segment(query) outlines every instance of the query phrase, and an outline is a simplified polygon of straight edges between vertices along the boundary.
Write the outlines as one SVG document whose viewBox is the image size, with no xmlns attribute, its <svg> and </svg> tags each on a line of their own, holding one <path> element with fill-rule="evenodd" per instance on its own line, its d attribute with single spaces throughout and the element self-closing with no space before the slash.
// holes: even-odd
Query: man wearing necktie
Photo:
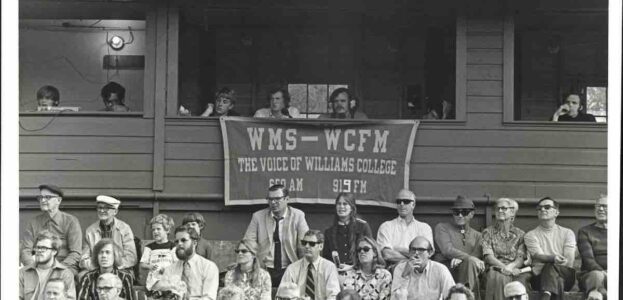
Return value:
<svg viewBox="0 0 623 300">
<path fill-rule="evenodd" d="M 324 237 L 322 232 L 318 230 L 309 230 L 304 235 L 301 241 L 304 251 L 304 257 L 288 266 L 281 281 L 282 286 L 290 283 L 294 283 L 298 285 L 300 289 L 300 295 L 306 297 L 311 300 L 335 300 L 337 295 L 340 291 L 337 269 L 333 262 L 319 256 L 323 249 Z"/>
<path fill-rule="evenodd" d="M 163 276 L 151 286 L 147 286 L 148 290 L 167 292 L 171 292 L 178 295 L 185 294 L 183 299 L 196 300 L 214 300 L 216 299 L 219 282 L 219 273 L 218 268 L 215 263 L 196 254 L 195 250 L 199 237 L 195 230 L 190 230 L 185 226 L 179 226 L 175 231 L 176 256 L 179 260 L 165 268 L 163 272 Z M 184 291 L 180 291 L 180 287 L 185 287 Z"/>
<path fill-rule="evenodd" d="M 280 282 L 286 267 L 291 263 L 299 259 L 300 255 L 300 251 L 298 242 L 309 228 L 305 219 L 305 214 L 300 210 L 289 206 L 289 197 L 288 190 L 282 185 L 279 184 L 269 187 L 267 197 L 268 207 L 259 211 L 255 212 L 245 234 L 244 238 L 258 242 L 258 249 L 257 258 L 264 263 L 271 277 L 272 285 L 274 287 L 278 286 Z"/>
</svg>

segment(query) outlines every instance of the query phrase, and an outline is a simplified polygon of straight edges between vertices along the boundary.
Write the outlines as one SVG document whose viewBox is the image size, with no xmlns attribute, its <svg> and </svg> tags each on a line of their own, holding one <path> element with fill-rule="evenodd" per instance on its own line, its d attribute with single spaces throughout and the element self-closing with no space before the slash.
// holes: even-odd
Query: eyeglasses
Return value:
<svg viewBox="0 0 623 300">
<path fill-rule="evenodd" d="M 495 210 L 505 212 L 513 207 L 508 207 L 500 206 L 495 208 L 497 209 Z"/>
<path fill-rule="evenodd" d="M 114 207 L 102 205 L 100 205 L 96 207 L 96 210 L 99 211 L 104 211 L 113 210 L 114 208 Z"/>
<path fill-rule="evenodd" d="M 243 254 L 245 254 L 251 251 L 248 250 L 246 249 L 236 249 L 233 251 L 237 254 L 241 253 Z"/>
<path fill-rule="evenodd" d="M 401 205 L 401 204 L 403 205 L 407 205 L 414 201 L 410 199 L 397 199 L 395 200 L 396 204 Z"/>
<path fill-rule="evenodd" d="M 106 292 L 106 293 L 110 291 L 116 287 L 110 286 L 99 286 L 95 288 L 97 289 L 96 290 L 100 292 Z"/>
<path fill-rule="evenodd" d="M 538 211 L 543 210 L 550 210 L 556 207 L 552 205 L 540 205 L 536 207 L 537 212 Z"/>
<path fill-rule="evenodd" d="M 425 248 L 412 247 L 408 250 L 410 250 L 410 252 L 415 253 L 420 253 L 420 254 L 428 252 L 429 249 Z"/>
<path fill-rule="evenodd" d="M 370 247 L 365 246 L 363 247 L 359 247 L 356 249 L 358 253 L 362 252 L 363 249 L 363 252 L 367 253 L 368 252 L 373 249 Z"/>
<path fill-rule="evenodd" d="M 607 204 L 598 204 L 600 205 L 595 205 L 595 209 L 600 209 L 607 210 L 608 206 Z"/>
<path fill-rule="evenodd" d="M 44 252 L 49 250 L 53 250 L 54 248 L 42 246 L 37 246 L 32 249 L 39 252 Z"/>
<path fill-rule="evenodd" d="M 315 245 L 320 244 L 323 242 L 318 242 L 302 240 L 301 241 L 302 246 L 306 246 L 308 245 L 312 247 L 317 246 Z"/>
<path fill-rule="evenodd" d="M 37 196 L 37 200 L 40 201 L 48 201 L 52 199 L 57 198 L 57 196 L 51 195 L 40 195 L 42 196 Z"/>
<path fill-rule="evenodd" d="M 283 197 L 270 197 L 266 198 L 268 202 L 279 202 L 283 200 L 284 198 L 285 200 L 285 196 L 281 196 Z"/>
<path fill-rule="evenodd" d="M 460 215 L 465 216 L 469 215 L 473 210 L 465 209 L 467 210 L 453 210 L 453 215 L 458 216 Z"/>
<path fill-rule="evenodd" d="M 526 294 L 522 294 L 520 295 L 516 295 L 504 298 L 507 300 L 522 300 L 522 297 L 528 295 Z"/>
</svg>

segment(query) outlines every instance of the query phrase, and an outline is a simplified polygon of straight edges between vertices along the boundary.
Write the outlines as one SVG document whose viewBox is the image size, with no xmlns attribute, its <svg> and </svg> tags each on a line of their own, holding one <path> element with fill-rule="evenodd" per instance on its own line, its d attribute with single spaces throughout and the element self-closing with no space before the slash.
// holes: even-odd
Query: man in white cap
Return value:
<svg viewBox="0 0 623 300">
<path fill-rule="evenodd" d="M 504 296 L 506 300 L 528 300 L 529 298 L 526 289 L 522 283 L 518 281 L 514 281 L 510 282 L 504 286 Z"/>
<path fill-rule="evenodd" d="M 118 269 L 125 269 L 132 268 L 137 262 L 137 255 L 133 232 L 128 224 L 116 218 L 121 201 L 112 197 L 103 195 L 96 196 L 96 204 L 97 214 L 99 221 L 92 224 L 86 229 L 80 265 L 83 270 L 91 270 L 91 254 L 96 243 L 103 238 L 109 238 L 113 240 L 113 245 L 122 251 L 121 264 Z"/>
</svg>

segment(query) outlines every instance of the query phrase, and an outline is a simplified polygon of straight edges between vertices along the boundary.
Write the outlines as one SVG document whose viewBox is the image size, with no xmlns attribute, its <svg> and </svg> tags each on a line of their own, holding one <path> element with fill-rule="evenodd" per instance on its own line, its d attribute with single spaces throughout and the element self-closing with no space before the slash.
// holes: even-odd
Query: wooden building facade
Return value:
<svg viewBox="0 0 623 300">
<path fill-rule="evenodd" d="M 84 112 L 60 113 L 21 112 L 19 141 L 20 235 L 26 221 L 38 213 L 37 186 L 43 183 L 57 184 L 67 192 L 60 208 L 77 216 L 83 228 L 96 221 L 94 199 L 99 193 L 114 196 L 123 200 L 119 216 L 130 224 L 138 237 L 150 240 L 149 219 L 157 213 L 170 214 L 178 225 L 185 212 L 201 211 L 207 222 L 204 238 L 234 241 L 242 236 L 253 212 L 262 206 L 225 207 L 223 203 L 223 152 L 219 121 L 213 118 L 181 117 L 176 115 L 185 88 L 180 65 L 180 16 L 192 9 L 202 10 L 207 17 L 212 10 L 228 15 L 253 9 L 252 1 L 241 1 L 238 7 L 230 7 L 218 1 L 195 1 L 114 1 L 20 1 L 20 19 L 48 18 L 69 19 L 73 18 L 102 19 L 101 12 L 120 18 L 144 18 L 144 85 L 142 91 L 142 111 L 129 113 Z M 452 120 L 425 120 L 419 126 L 412 155 L 410 187 L 417 195 L 416 217 L 432 225 L 449 218 L 449 206 L 458 194 L 473 198 L 477 207 L 476 228 L 483 228 L 492 221 L 491 202 L 498 197 L 512 197 L 520 202 L 518 225 L 524 229 L 533 228 L 536 215 L 533 208 L 536 200 L 544 196 L 554 197 L 562 203 L 560 223 L 575 230 L 592 221 L 592 200 L 607 190 L 607 125 L 602 123 L 562 123 L 514 120 L 516 38 L 515 10 L 549 11 L 557 14 L 587 12 L 592 14 L 607 13 L 607 1 L 592 1 L 579 7 L 557 8 L 558 0 L 539 6 L 529 1 L 520 8 L 492 1 L 483 1 L 480 9 L 464 7 L 461 1 L 448 1 L 455 27 L 454 86 L 456 119 Z M 334 207 L 293 204 L 305 210 L 311 228 L 324 229 L 333 220 Z M 382 221 L 395 217 L 395 211 L 387 208 L 360 207 L 361 215 L 370 222 L 374 233 Z M 327 11 L 330 5 L 320 5 L 313 1 L 280 1 L 284 12 L 290 8 L 300 11 Z M 349 83 L 369 98 L 374 98 L 364 91 L 370 76 L 356 68 L 350 71 L 358 78 Z M 375 1 L 340 1 L 340 11 L 351 7 L 374 9 Z M 424 1 L 415 10 L 439 14 L 440 4 Z M 383 103 L 364 102 L 363 106 L 370 111 L 382 110 Z M 239 107 L 258 108 L 253 100 Z M 392 1 L 404 6 L 409 1 Z"/>
</svg>

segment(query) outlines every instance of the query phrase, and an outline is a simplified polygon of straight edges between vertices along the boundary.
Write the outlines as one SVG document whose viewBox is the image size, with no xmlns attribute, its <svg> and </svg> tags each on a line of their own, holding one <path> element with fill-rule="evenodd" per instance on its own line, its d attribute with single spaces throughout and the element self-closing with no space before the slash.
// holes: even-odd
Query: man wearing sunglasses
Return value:
<svg viewBox="0 0 623 300">
<path fill-rule="evenodd" d="M 433 244 L 427 237 L 419 236 L 412 240 L 409 246 L 410 256 L 409 260 L 399 263 L 394 269 L 391 291 L 391 300 L 413 299 L 430 300 L 446 299 L 450 290 L 455 284 L 451 274 L 447 267 L 440 263 L 430 260 L 430 258 L 434 252 Z"/>
<path fill-rule="evenodd" d="M 607 232 L 608 203 L 606 195 L 602 195 L 596 200 L 594 211 L 596 222 L 579 229 L 578 236 L 578 246 L 582 262 L 582 273 L 578 276 L 580 289 L 585 292 L 588 300 L 600 299 L 599 300 L 606 298 L 607 292 Z"/>
<path fill-rule="evenodd" d="M 269 188 L 267 197 L 268 207 L 254 213 L 245 234 L 244 239 L 252 240 L 259 244 L 257 258 L 263 263 L 270 275 L 273 287 L 278 286 L 287 266 L 293 262 L 298 260 L 300 255 L 298 242 L 309 229 L 306 221 L 304 212 L 298 209 L 289 206 L 288 189 L 278 183 Z"/>
<path fill-rule="evenodd" d="M 80 265 L 81 269 L 88 270 L 92 270 L 91 261 L 91 254 L 95 245 L 99 241 L 103 238 L 108 238 L 112 239 L 115 246 L 122 250 L 120 269 L 126 269 L 134 267 L 137 261 L 137 255 L 133 232 L 129 225 L 116 217 L 121 203 L 118 199 L 108 196 L 100 195 L 96 197 L 96 209 L 98 221 L 92 224 L 86 229 Z"/>
<path fill-rule="evenodd" d="M 43 299 L 46 294 L 46 286 L 51 279 L 61 279 L 66 289 L 66 295 L 67 299 L 76 299 L 76 293 L 73 274 L 67 267 L 56 260 L 60 243 L 59 237 L 47 230 L 43 230 L 37 235 L 33 252 L 34 262 L 24 267 L 19 270 L 19 300 Z"/>
<path fill-rule="evenodd" d="M 165 268 L 162 276 L 151 286 L 146 286 L 148 290 L 159 292 L 163 294 L 174 294 L 176 295 L 185 294 L 184 299 L 193 299 L 197 300 L 202 299 L 216 299 L 219 282 L 219 270 L 215 263 L 199 255 L 195 252 L 199 237 L 197 232 L 186 226 L 181 226 L 175 229 L 175 252 L 178 260 Z"/>
<path fill-rule="evenodd" d="M 470 287 L 476 298 L 480 300 L 480 281 L 479 276 L 485 270 L 485 265 L 482 259 L 481 233 L 470 227 L 470 222 L 474 216 L 475 205 L 471 200 L 459 195 L 451 208 L 452 214 L 452 222 L 448 222 L 438 223 L 435 229 L 435 243 L 441 253 L 436 256 L 436 260 L 447 266 L 450 270 L 456 282 L 465 284 Z"/>
<path fill-rule="evenodd" d="M 396 198 L 396 202 L 398 217 L 392 220 L 382 223 L 378 230 L 377 237 L 377 242 L 379 245 L 383 259 L 391 265 L 388 269 L 399 262 L 410 258 L 409 243 L 417 236 L 425 236 L 429 241 L 433 241 L 433 236 L 431 227 L 427 224 L 419 221 L 414 218 L 413 214 L 416 199 L 415 195 L 411 190 L 403 189 L 398 192 Z"/>
<path fill-rule="evenodd" d="M 288 266 L 283 276 L 280 286 L 291 283 L 296 283 L 299 287 L 300 295 L 308 297 L 313 300 L 335 300 L 337 295 L 340 291 L 337 269 L 334 263 L 320 256 L 323 248 L 324 238 L 324 234 L 318 230 L 309 230 L 303 236 L 301 241 L 304 251 L 304 257 Z"/>
<path fill-rule="evenodd" d="M 562 299 L 564 291 L 570 290 L 573 286 L 575 282 L 575 271 L 573 267 L 576 249 L 576 242 L 574 232 L 569 229 L 556 224 L 556 220 L 559 213 L 559 204 L 553 199 L 548 196 L 539 200 L 536 207 L 537 211 L 537 215 L 540 223 L 536 228 L 526 233 L 524 238 L 527 249 L 532 259 L 532 270 L 535 275 L 532 281 L 532 286 L 533 290 L 542 292 L 541 299 L 546 300 L 553 298 Z"/>
<path fill-rule="evenodd" d="M 26 229 L 20 241 L 21 248 L 20 259 L 21 263 L 26 266 L 35 263 L 35 254 L 33 250 L 35 236 L 40 232 L 44 230 L 48 230 L 58 237 L 60 241 L 56 258 L 67 267 L 74 275 L 78 273 L 78 265 L 82 249 L 82 231 L 78 219 L 73 215 L 60 211 L 59 207 L 63 196 L 63 192 L 59 187 L 47 184 L 39 185 L 40 194 L 37 198 L 40 204 L 40 208 L 43 213 L 37 216 L 26 225 Z"/>
</svg>

